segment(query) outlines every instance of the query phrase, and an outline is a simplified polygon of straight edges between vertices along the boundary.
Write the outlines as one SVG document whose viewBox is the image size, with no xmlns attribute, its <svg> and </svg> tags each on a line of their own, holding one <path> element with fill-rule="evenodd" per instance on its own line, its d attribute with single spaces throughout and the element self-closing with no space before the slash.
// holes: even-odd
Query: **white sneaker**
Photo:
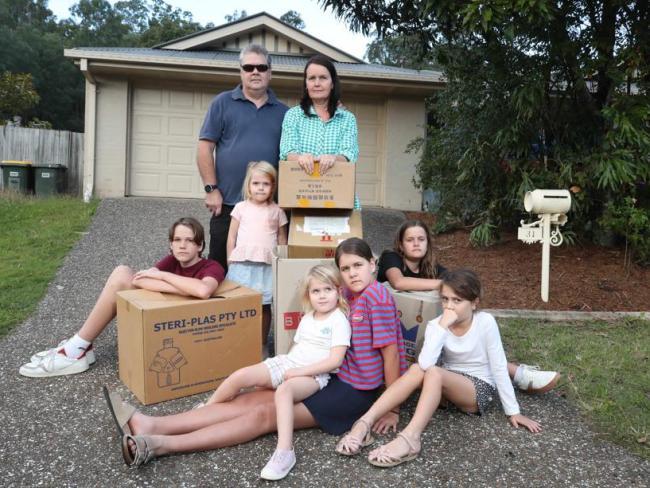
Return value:
<svg viewBox="0 0 650 488">
<path fill-rule="evenodd" d="M 32 362 L 25 364 L 19 369 L 19 373 L 24 376 L 31 377 L 47 377 L 76 374 L 88 370 L 90 367 L 86 353 L 79 358 L 70 358 L 65 355 L 62 349 L 51 349 L 49 353 L 36 362 Z"/>
<path fill-rule="evenodd" d="M 34 363 L 38 363 L 43 358 L 51 354 L 53 350 L 57 351 L 64 347 L 64 346 L 68 339 L 64 339 L 54 348 L 49 349 L 41 351 L 31 356 L 30 362 Z M 86 350 L 86 355 L 89 365 L 95 364 L 96 360 L 92 342 L 91 344 Z"/>
<path fill-rule="evenodd" d="M 518 380 L 514 381 L 515 385 L 521 390 L 530 393 L 543 393 L 549 391 L 555 387 L 561 376 L 560 373 L 553 371 L 540 371 L 538 366 L 532 366 L 521 364 L 521 373 L 519 376 Z"/>
<path fill-rule="evenodd" d="M 282 450 L 276 449 L 269 461 L 260 473 L 261 478 L 268 480 L 280 480 L 287 476 L 296 463 L 296 459 L 294 450 Z"/>
</svg>

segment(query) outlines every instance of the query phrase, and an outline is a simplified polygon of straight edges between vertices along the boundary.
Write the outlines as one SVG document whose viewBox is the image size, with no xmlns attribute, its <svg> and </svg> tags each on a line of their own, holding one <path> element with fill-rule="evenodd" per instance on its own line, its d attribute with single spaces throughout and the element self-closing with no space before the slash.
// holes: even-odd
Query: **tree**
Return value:
<svg viewBox="0 0 650 488">
<path fill-rule="evenodd" d="M 280 20 L 300 30 L 304 30 L 306 26 L 302 18 L 301 17 L 300 13 L 294 10 L 289 10 L 280 17 Z"/>
<path fill-rule="evenodd" d="M 549 1 L 499 0 L 463 2 L 444 0 L 400 0 L 388 3 L 378 0 L 321 0 L 321 5 L 332 8 L 356 30 L 377 32 L 380 36 L 421 35 L 429 49 L 434 51 L 449 83 L 433 97 L 434 122 L 426 139 L 419 143 L 423 155 L 418 170 L 418 180 L 421 186 L 440 189 L 443 203 L 440 220 L 472 225 L 474 242 L 487 243 L 497 237 L 499 229 L 516 224 L 521 217 L 523 193 L 536 187 L 572 188 L 575 203 L 569 221 L 575 233 L 594 238 L 600 230 L 613 228 L 603 217 L 606 205 L 648 205 L 648 182 L 650 178 L 650 24 L 650 6 L 647 1 L 607 2 L 588 0 Z"/>
<path fill-rule="evenodd" d="M 224 16 L 225 20 L 230 23 L 230 22 L 234 22 L 243 18 L 247 17 L 247 13 L 245 9 L 240 12 L 239 10 L 235 10 L 232 14 L 228 15 L 228 14 Z"/>
<path fill-rule="evenodd" d="M 367 46 L 365 56 L 367 60 L 371 63 L 414 69 L 429 69 L 436 68 L 435 51 L 430 49 L 426 41 L 422 39 L 418 33 L 410 34 L 398 34 L 386 35 L 382 37 L 375 33 L 375 37 Z"/>
<path fill-rule="evenodd" d="M 33 86 L 30 73 L 18 73 L 4 72 L 0 74 L 0 120 L 15 115 L 22 115 L 26 111 L 38 103 L 39 97 Z"/>
</svg>

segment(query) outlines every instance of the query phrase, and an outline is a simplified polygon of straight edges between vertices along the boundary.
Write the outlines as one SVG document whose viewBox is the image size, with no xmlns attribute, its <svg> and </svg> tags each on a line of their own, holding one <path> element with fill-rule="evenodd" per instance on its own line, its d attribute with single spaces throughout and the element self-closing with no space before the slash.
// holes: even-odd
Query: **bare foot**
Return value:
<svg viewBox="0 0 650 488">
<path fill-rule="evenodd" d="M 137 435 L 150 434 L 154 433 L 154 423 L 153 418 L 145 415 L 137 410 L 129 420 L 128 424 L 130 428 L 133 435 Z"/>
<path fill-rule="evenodd" d="M 396 465 L 408 460 L 412 459 L 417 456 L 421 448 L 420 438 L 409 435 L 402 431 L 390 442 L 371 451 L 368 456 L 368 460 L 373 464 L 387 467 Z"/>
</svg>

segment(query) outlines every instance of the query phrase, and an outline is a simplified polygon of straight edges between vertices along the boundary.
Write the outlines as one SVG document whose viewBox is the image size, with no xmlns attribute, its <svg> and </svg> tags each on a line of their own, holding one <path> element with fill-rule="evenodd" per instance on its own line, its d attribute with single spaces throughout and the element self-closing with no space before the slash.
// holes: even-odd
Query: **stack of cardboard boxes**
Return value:
<svg viewBox="0 0 650 488">
<path fill-rule="evenodd" d="M 307 271 L 317 264 L 328 264 L 334 267 L 333 256 L 339 243 L 350 237 L 362 237 L 361 212 L 353 210 L 355 194 L 355 164 L 338 162 L 322 176 L 316 162 L 313 174 L 307 175 L 297 162 L 281 161 L 279 165 L 279 206 L 291 210 L 291 219 L 288 237 L 288 245 L 276 247 L 273 262 L 274 290 L 273 311 L 275 326 L 275 354 L 285 354 L 290 348 L 302 314 L 302 305 L 300 293 L 300 284 Z"/>
</svg>

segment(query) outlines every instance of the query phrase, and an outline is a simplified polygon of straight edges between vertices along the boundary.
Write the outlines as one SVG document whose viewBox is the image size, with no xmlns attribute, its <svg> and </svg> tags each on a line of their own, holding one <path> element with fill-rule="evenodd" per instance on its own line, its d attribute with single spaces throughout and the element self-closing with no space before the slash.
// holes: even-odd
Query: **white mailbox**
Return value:
<svg viewBox="0 0 650 488">
<path fill-rule="evenodd" d="M 524 206 L 526 211 L 538 214 L 539 221 L 525 224 L 522 219 L 518 232 L 518 239 L 528 244 L 542 241 L 542 269 L 541 296 L 543 301 L 548 302 L 549 290 L 550 246 L 559 246 L 564 241 L 560 229 L 567 221 L 566 213 L 571 209 L 571 198 L 569 190 L 545 189 L 539 189 L 531 192 L 527 192 L 524 199 Z M 551 232 L 551 225 L 555 227 Z"/>
<path fill-rule="evenodd" d="M 524 206 L 527 212 L 538 214 L 546 214 L 544 213 L 554 214 L 559 213 L 564 214 L 570 210 L 571 204 L 571 198 L 569 190 L 552 190 L 545 189 L 541 190 L 535 190 L 531 192 L 527 192 L 524 199 Z"/>
</svg>

